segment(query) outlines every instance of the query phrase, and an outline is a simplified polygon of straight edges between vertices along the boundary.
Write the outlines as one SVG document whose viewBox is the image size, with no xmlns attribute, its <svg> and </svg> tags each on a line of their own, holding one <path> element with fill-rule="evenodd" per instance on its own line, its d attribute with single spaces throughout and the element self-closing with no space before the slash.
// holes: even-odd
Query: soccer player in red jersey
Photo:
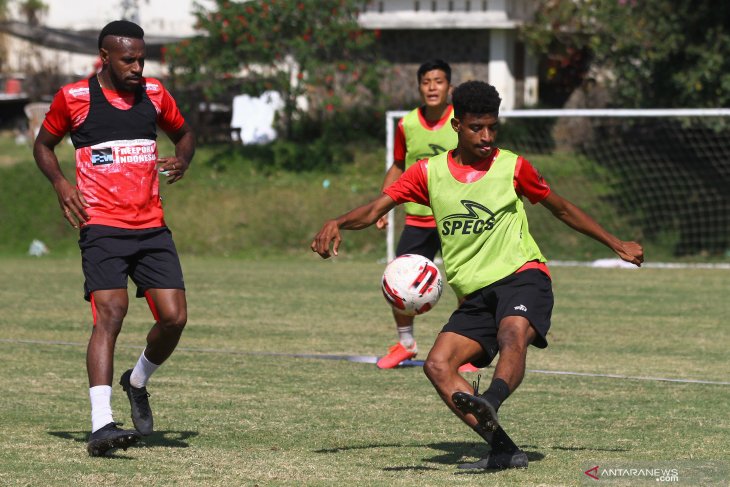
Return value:
<svg viewBox="0 0 730 487">
<path fill-rule="evenodd" d="M 436 221 L 447 279 L 461 302 L 441 331 L 424 364 L 424 371 L 446 405 L 493 448 L 484 458 L 461 468 L 524 468 L 528 466 L 528 456 L 516 446 L 498 423 L 497 410 L 520 384 L 524 376 L 528 346 L 545 349 L 553 305 L 553 293 L 546 260 L 530 233 L 523 198 L 533 204 L 540 203 L 557 218 L 572 228 L 604 244 L 624 260 L 640 266 L 644 259 L 642 246 L 635 242 L 621 240 L 607 231 L 588 215 L 552 190 L 529 162 L 521 156 L 495 146 L 500 98 L 494 86 L 470 80 L 453 91 L 454 118 L 451 123 L 458 136 L 457 149 L 417 162 L 376 199 L 324 224 L 311 243 L 311 249 L 326 258 L 337 254 L 341 241 L 340 229 L 363 230 L 397 205 L 409 201 L 431 206 Z M 489 365 L 499 355 L 490 386 L 481 394 L 458 373 L 458 367 L 469 362 L 481 367 Z"/>
<path fill-rule="evenodd" d="M 52 184 L 65 219 L 80 232 L 79 246 L 81 250 L 85 297 L 91 304 L 94 325 L 87 349 L 87 370 L 89 379 L 92 427 L 87 446 L 90 456 L 100 456 L 115 448 L 126 448 L 154 430 L 146 385 L 151 375 L 174 351 L 187 321 L 187 307 L 182 270 L 171 234 L 165 223 L 159 193 L 159 173 L 167 177 L 168 185 L 184 177 L 195 152 L 195 136 L 181 115 L 175 102 L 159 80 L 143 77 L 145 46 L 142 28 L 131 22 L 121 20 L 109 23 L 101 30 L 98 41 L 102 69 L 90 78 L 62 87 L 55 96 L 34 144 L 34 157 L 39 168 Z M 127 281 L 129 277 L 137 285 L 137 297 L 145 297 L 156 321 L 147 336 L 147 345 L 133 368 L 123 373 L 120 382 L 130 401 L 132 418 L 136 430 L 121 430 L 112 418 L 111 397 L 115 343 L 128 308 Z M 72 185 L 61 171 L 54 149 L 68 132 L 75 148 L 76 186 Z M 159 158 L 156 143 L 158 124 L 175 144 L 175 156 Z"/>
</svg>

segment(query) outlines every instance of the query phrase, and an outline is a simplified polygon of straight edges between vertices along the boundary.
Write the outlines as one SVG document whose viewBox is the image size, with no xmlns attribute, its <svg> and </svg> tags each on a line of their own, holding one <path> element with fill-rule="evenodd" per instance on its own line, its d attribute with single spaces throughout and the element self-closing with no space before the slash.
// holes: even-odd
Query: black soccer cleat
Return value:
<svg viewBox="0 0 730 487">
<path fill-rule="evenodd" d="M 457 467 L 460 469 L 495 469 L 500 470 L 514 468 L 528 468 L 528 458 L 524 451 L 518 449 L 510 452 L 505 451 L 501 452 L 491 451 L 487 455 L 476 462 L 461 464 Z"/>
<path fill-rule="evenodd" d="M 135 428 L 140 434 L 145 436 L 150 435 L 153 431 L 153 417 L 148 398 L 151 395 L 147 392 L 146 387 L 138 388 L 131 386 L 130 381 L 131 369 L 123 373 L 120 380 L 120 384 L 126 393 L 131 405 L 131 415 Z"/>
<path fill-rule="evenodd" d="M 108 451 L 119 448 L 125 450 L 140 439 L 140 435 L 137 431 L 131 430 L 123 430 L 117 427 L 117 423 L 111 422 L 94 432 L 90 434 L 87 444 L 87 450 L 90 456 L 95 457 L 104 456 Z"/>
<path fill-rule="evenodd" d="M 488 400 L 481 396 L 474 395 L 459 391 L 452 394 L 452 400 L 455 406 L 464 414 L 472 414 L 477 418 L 479 425 L 483 427 L 487 432 L 495 432 L 499 426 L 498 418 L 496 409 Z"/>
</svg>

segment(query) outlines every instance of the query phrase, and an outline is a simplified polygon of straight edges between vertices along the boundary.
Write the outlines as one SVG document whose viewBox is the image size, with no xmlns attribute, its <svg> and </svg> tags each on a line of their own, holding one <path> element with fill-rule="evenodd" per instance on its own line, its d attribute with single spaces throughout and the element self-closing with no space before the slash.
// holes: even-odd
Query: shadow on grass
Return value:
<svg viewBox="0 0 730 487">
<path fill-rule="evenodd" d="M 463 442 L 443 442 L 441 443 L 434 443 L 425 445 L 416 443 L 405 444 L 403 443 L 387 443 L 360 445 L 341 446 L 316 450 L 315 453 L 336 453 L 354 450 L 359 450 L 379 448 L 417 448 L 426 447 L 447 452 L 441 455 L 439 455 L 427 460 L 439 463 L 453 463 L 464 456 L 474 456 L 479 457 L 485 454 L 489 451 L 489 447 L 485 443 Z M 617 452 L 627 452 L 631 450 L 624 448 L 602 448 L 571 446 L 550 446 L 545 448 L 553 450 L 574 451 Z M 518 445 L 527 453 L 529 461 L 539 461 L 543 459 L 545 455 L 534 450 L 543 448 L 537 445 Z"/>
<path fill-rule="evenodd" d="M 386 467 L 381 470 L 386 471 L 393 471 L 397 472 L 402 471 L 433 471 L 438 469 L 434 467 L 420 466 L 403 466 L 401 467 Z"/>
<path fill-rule="evenodd" d="M 554 450 L 571 451 L 584 451 L 607 452 L 627 452 L 632 450 L 625 448 L 598 448 L 590 447 L 568 446 L 551 446 L 546 448 Z M 538 448 L 538 446 L 534 445 L 523 445 L 523 448 Z"/>
<path fill-rule="evenodd" d="M 131 447 L 157 447 L 180 448 L 185 448 L 189 447 L 188 439 L 198 436 L 198 431 L 156 431 L 152 434 L 142 438 L 138 444 Z M 70 440 L 79 443 L 86 443 L 90 432 L 88 431 L 50 431 L 48 434 L 64 440 Z"/>
<path fill-rule="evenodd" d="M 387 444 L 379 444 L 357 445 L 337 447 L 314 450 L 314 453 L 336 453 L 353 450 L 359 450 L 379 448 L 392 448 L 415 447 L 421 447 L 424 445 L 418 444 L 410 444 L 392 443 Z"/>
<path fill-rule="evenodd" d="M 398 443 L 376 444 L 345 446 L 315 450 L 315 453 L 329 453 L 329 454 L 355 450 L 382 448 L 428 448 L 443 452 L 431 457 L 423 458 L 424 462 L 436 463 L 448 465 L 456 465 L 464 462 L 465 457 L 474 457 L 479 458 L 485 455 L 490 450 L 486 444 L 470 442 L 440 442 L 428 444 L 412 443 L 408 444 Z M 382 470 L 389 471 L 405 471 L 428 470 L 435 470 L 435 468 L 419 465 L 417 466 L 405 466 L 387 467 Z M 542 460 L 546 456 L 538 451 L 524 450 L 527 455 L 530 462 L 537 462 Z M 485 472 L 482 470 L 476 470 L 476 473 Z"/>
<path fill-rule="evenodd" d="M 471 461 L 466 461 L 464 457 L 474 457 L 478 459 L 485 457 L 490 450 L 486 444 L 480 443 L 472 444 L 456 443 L 436 443 L 429 446 L 435 449 L 439 449 L 447 453 L 424 460 L 432 462 L 453 465 L 456 469 L 454 473 L 457 475 L 474 475 L 497 474 L 505 471 L 503 469 L 458 469 L 458 464 L 471 463 Z M 526 446 L 520 444 L 520 448 L 526 453 L 529 463 L 539 462 L 545 458 L 544 454 L 538 451 L 528 450 Z M 537 447 L 530 446 L 532 449 Z"/>
<path fill-rule="evenodd" d="M 465 457 L 473 457 L 480 458 L 486 455 L 490 450 L 486 443 L 460 442 L 442 442 L 425 445 L 435 450 L 443 451 L 444 453 L 423 460 L 435 463 L 448 464 L 456 464 L 463 461 Z M 546 456 L 538 451 L 525 450 L 525 447 L 521 447 L 527 455 L 530 462 L 535 462 L 540 461 Z"/>
</svg>

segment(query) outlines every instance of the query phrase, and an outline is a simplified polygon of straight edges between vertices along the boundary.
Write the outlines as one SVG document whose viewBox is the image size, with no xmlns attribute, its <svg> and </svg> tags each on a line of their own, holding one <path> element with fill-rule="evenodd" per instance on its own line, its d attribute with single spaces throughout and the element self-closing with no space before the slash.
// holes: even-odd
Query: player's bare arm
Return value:
<svg viewBox="0 0 730 487">
<path fill-rule="evenodd" d="M 328 258 L 332 255 L 337 256 L 339 247 L 342 240 L 339 229 L 354 230 L 358 230 L 366 228 L 374 223 L 382 216 L 396 206 L 395 201 L 389 196 L 384 194 L 364 206 L 356 208 L 345 214 L 335 219 L 326 222 L 314 238 L 310 246 L 312 251 L 316 252 L 323 258 Z M 332 251 L 330 254 L 330 246 L 332 243 Z"/>
<path fill-rule="evenodd" d="M 405 161 L 394 161 L 393 165 L 389 169 L 386 173 L 383 184 L 381 190 L 383 190 L 392 184 L 399 179 L 405 170 Z M 384 215 L 376 221 L 376 228 L 383 229 L 387 227 L 388 223 L 387 215 Z"/>
<path fill-rule="evenodd" d="M 191 162 L 195 152 L 195 138 L 194 133 L 186 121 L 176 132 L 168 132 L 167 135 L 175 145 L 175 157 L 168 157 L 158 158 L 157 162 L 159 171 L 168 176 L 167 184 L 172 184 L 183 178 Z"/>
<path fill-rule="evenodd" d="M 623 241 L 607 231 L 597 222 L 574 204 L 552 191 L 541 203 L 559 219 L 572 228 L 602 243 L 614 251 L 620 258 L 637 266 L 641 266 L 644 260 L 643 249 L 639 243 L 631 241 Z"/>
<path fill-rule="evenodd" d="M 62 172 L 54 148 L 64 139 L 51 133 L 42 125 L 34 144 L 33 153 L 37 166 L 48 179 L 56 192 L 59 204 L 65 218 L 73 228 L 79 228 L 82 222 L 88 221 L 89 217 L 85 209 L 89 206 L 79 190 L 68 181 Z"/>
</svg>

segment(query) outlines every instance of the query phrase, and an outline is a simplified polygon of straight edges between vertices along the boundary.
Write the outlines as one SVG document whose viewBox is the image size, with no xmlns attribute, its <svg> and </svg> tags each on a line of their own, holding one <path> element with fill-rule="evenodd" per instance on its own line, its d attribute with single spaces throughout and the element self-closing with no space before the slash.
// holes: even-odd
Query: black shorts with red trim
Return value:
<svg viewBox="0 0 730 487">
<path fill-rule="evenodd" d="M 548 346 L 546 336 L 550 327 L 554 299 L 550 278 L 540 270 L 530 269 L 508 276 L 467 296 L 465 300 L 451 316 L 447 324 L 443 327 L 442 332 L 453 332 L 476 341 L 481 345 L 485 352 L 483 356 L 471 362 L 477 367 L 485 367 L 490 364 L 499 351 L 497 339 L 498 326 L 502 319 L 509 316 L 522 316 L 528 319 L 531 325 L 537 331 L 537 336 L 532 344 L 540 349 Z"/>
<path fill-rule="evenodd" d="M 414 254 L 423 256 L 433 261 L 437 253 L 440 249 L 440 241 L 436 227 L 420 227 L 409 225 L 405 225 L 401 234 L 396 250 L 396 257 L 407 254 Z"/>
<path fill-rule="evenodd" d="M 84 298 L 89 301 L 92 292 L 101 290 L 126 289 L 129 277 L 137 285 L 136 297 L 143 297 L 147 289 L 185 289 L 182 271 L 178 255 L 169 229 L 165 227 L 135 230 L 99 225 L 88 225 L 81 229 L 79 242 L 82 258 L 82 267 L 85 279 L 84 288 Z"/>
</svg>

